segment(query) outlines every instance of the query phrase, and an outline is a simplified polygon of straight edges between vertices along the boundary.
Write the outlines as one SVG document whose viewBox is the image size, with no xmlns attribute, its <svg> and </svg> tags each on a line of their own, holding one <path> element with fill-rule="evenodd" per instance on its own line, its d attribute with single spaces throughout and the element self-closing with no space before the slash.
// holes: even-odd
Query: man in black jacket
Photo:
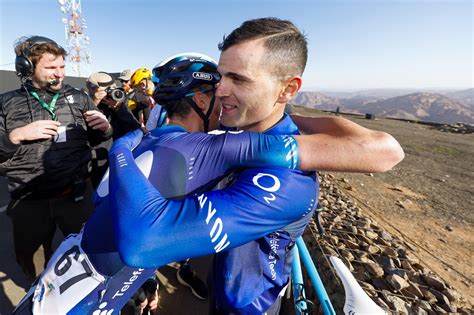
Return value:
<svg viewBox="0 0 474 315">
<path fill-rule="evenodd" d="M 90 175 L 90 163 L 93 158 L 91 147 L 111 137 L 112 130 L 107 120 L 84 92 L 63 84 L 66 51 L 53 40 L 39 36 L 20 39 L 15 48 L 16 57 L 15 66 L 22 83 L 21 88 L 0 95 L 0 175 L 4 175 L 8 178 L 11 201 L 7 209 L 7 215 L 12 219 L 14 245 L 17 261 L 30 281 L 37 277 L 32 257 L 38 248 L 43 245 L 46 264 L 52 253 L 52 240 L 57 226 L 66 235 L 79 232 L 82 226 L 92 211 Z"/>
</svg>

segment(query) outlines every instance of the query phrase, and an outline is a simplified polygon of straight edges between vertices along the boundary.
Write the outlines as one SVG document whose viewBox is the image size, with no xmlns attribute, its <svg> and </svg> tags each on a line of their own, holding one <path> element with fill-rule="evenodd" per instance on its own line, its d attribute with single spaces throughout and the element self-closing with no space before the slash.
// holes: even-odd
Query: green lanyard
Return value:
<svg viewBox="0 0 474 315">
<path fill-rule="evenodd" d="M 54 111 L 55 109 L 55 105 L 59 96 L 59 92 L 54 95 L 52 100 L 50 104 L 49 105 L 47 104 L 42 100 L 41 100 L 36 91 L 31 91 L 30 94 L 37 99 L 40 104 L 51 116 L 53 120 L 56 120 L 56 115 Z"/>
</svg>

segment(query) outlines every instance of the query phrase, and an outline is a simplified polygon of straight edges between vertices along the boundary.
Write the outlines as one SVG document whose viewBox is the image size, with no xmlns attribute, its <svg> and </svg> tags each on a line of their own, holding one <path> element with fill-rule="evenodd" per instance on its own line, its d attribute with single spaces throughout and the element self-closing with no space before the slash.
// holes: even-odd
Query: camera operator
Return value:
<svg viewBox="0 0 474 315">
<path fill-rule="evenodd" d="M 107 72 L 96 72 L 90 75 L 86 83 L 89 95 L 94 103 L 108 119 L 113 129 L 113 138 L 114 140 L 133 130 L 141 127 L 141 125 L 131 112 L 125 105 L 126 93 L 123 89 L 119 88 L 115 85 L 114 80 Z"/>
<path fill-rule="evenodd" d="M 95 72 L 89 76 L 86 82 L 87 91 L 93 102 L 106 117 L 112 127 L 113 132 L 112 137 L 109 141 L 100 144 L 94 147 L 95 157 L 92 164 L 93 171 L 92 178 L 93 187 L 97 187 L 108 166 L 108 151 L 111 147 L 112 141 L 131 131 L 141 127 L 140 123 L 137 121 L 129 109 L 125 105 L 126 94 L 124 90 L 115 86 L 114 79 L 107 72 Z"/>
</svg>

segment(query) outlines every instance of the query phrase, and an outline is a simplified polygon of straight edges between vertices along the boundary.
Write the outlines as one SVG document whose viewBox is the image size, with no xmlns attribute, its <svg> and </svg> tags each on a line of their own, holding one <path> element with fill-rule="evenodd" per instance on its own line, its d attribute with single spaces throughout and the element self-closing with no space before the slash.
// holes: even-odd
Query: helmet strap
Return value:
<svg viewBox="0 0 474 315">
<path fill-rule="evenodd" d="M 208 133 L 209 129 L 209 118 L 213 111 L 215 99 L 215 95 L 214 93 L 211 99 L 209 107 L 206 113 L 203 112 L 197 105 L 191 97 L 187 97 L 186 99 L 188 103 L 203 121 L 204 128 L 204 132 Z"/>
</svg>

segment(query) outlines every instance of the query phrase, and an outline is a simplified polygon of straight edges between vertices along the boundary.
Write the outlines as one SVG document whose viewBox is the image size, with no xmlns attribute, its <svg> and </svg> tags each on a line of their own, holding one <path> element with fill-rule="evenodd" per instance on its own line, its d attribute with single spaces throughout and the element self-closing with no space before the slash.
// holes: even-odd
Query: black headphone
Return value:
<svg viewBox="0 0 474 315">
<path fill-rule="evenodd" d="M 16 57 L 15 62 L 15 67 L 17 76 L 22 77 L 28 77 L 33 75 L 34 71 L 34 66 L 33 62 L 29 58 L 29 54 L 32 48 L 35 46 L 43 44 L 47 44 L 49 43 L 54 45 L 59 46 L 56 42 L 48 38 L 41 36 L 33 36 L 24 41 L 29 44 L 28 46 L 23 48 L 20 55 Z"/>
</svg>

